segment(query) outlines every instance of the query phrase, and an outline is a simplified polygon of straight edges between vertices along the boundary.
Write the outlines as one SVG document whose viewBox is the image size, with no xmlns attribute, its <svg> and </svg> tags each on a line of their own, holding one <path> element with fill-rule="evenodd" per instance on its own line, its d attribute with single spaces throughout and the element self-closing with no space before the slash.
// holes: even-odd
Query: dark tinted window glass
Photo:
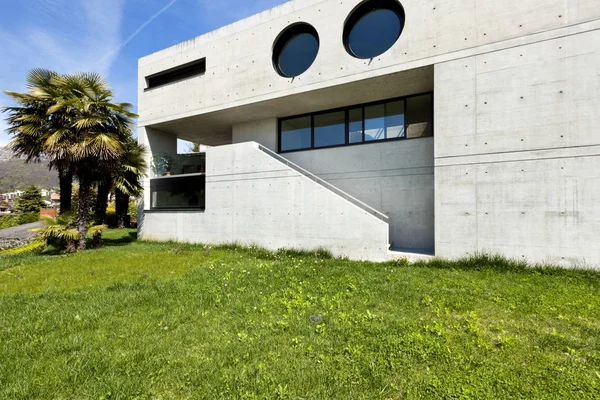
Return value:
<svg viewBox="0 0 600 400">
<path fill-rule="evenodd" d="M 359 143 L 363 141 L 363 122 L 362 124 L 363 117 L 362 112 L 362 108 L 357 108 L 349 110 L 349 143 Z"/>
<path fill-rule="evenodd" d="M 319 48 L 319 41 L 317 32 L 313 27 L 307 24 L 299 24 L 291 27 L 281 35 L 275 45 L 273 58 L 276 68 L 281 75 L 287 77 L 295 77 L 305 72 L 312 64 L 317 56 Z"/>
<path fill-rule="evenodd" d="M 377 105 L 369 106 L 365 107 L 365 141 L 381 140 L 385 138 L 385 104 L 379 104 Z"/>
<path fill-rule="evenodd" d="M 407 137 L 410 138 L 433 136 L 433 96 L 429 94 L 420 96 L 412 97 L 407 99 Z"/>
<path fill-rule="evenodd" d="M 290 119 L 281 121 L 281 151 L 294 150 L 294 149 L 311 148 L 311 117 L 309 116 Z"/>
<path fill-rule="evenodd" d="M 404 101 L 394 101 L 392 102 L 386 103 L 386 139 L 405 137 L 404 124 Z"/>
<path fill-rule="evenodd" d="M 392 47 L 399 37 L 402 30 L 403 22 L 395 12 L 387 9 L 379 9 L 370 12 L 359 19 L 350 32 L 348 39 L 348 46 L 352 54 L 360 58 L 372 58 L 380 55 Z"/>
<path fill-rule="evenodd" d="M 401 4 L 396 0 L 368 0 L 351 13 L 344 28 L 344 43 L 348 52 L 355 57 L 365 59 L 372 58 L 381 55 L 393 46 L 400 36 L 404 27 L 405 17 L 404 10 Z"/>
<path fill-rule="evenodd" d="M 375 141 L 400 139 L 433 136 L 433 93 L 406 97 L 400 99 L 355 106 L 336 111 L 322 112 L 306 116 L 280 120 L 281 128 L 280 135 L 281 151 L 290 151 Z"/>
<path fill-rule="evenodd" d="M 148 89 L 172 83 L 204 74 L 206 70 L 206 59 L 202 59 L 197 61 L 165 71 L 147 78 Z"/>
<path fill-rule="evenodd" d="M 205 175 L 200 176 L 188 176 L 161 178 L 151 180 L 151 209 L 167 209 L 196 208 L 205 209 Z"/>
<path fill-rule="evenodd" d="M 343 111 L 324 114 L 314 115 L 314 147 L 321 147 L 345 144 L 345 112 Z"/>
</svg>

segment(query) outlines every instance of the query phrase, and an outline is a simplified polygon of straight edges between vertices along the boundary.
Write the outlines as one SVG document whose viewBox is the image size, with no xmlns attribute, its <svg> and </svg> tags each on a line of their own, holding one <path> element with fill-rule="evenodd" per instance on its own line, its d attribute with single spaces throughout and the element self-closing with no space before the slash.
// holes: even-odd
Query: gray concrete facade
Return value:
<svg viewBox="0 0 600 400">
<path fill-rule="evenodd" d="M 536 263 L 547 262 L 567 266 L 600 266 L 600 112 L 600 3 L 596 0 L 508 0 L 500 3 L 483 0 L 428 1 L 402 0 L 407 20 L 401 36 L 391 49 L 370 61 L 348 55 L 341 40 L 344 22 L 362 0 L 295 0 L 139 60 L 139 141 L 149 147 L 151 154 L 176 154 L 176 138 L 209 144 L 206 159 L 206 210 L 202 211 L 151 211 L 150 178 L 145 180 L 144 215 L 139 234 L 144 238 L 212 243 L 229 242 L 252 243 L 267 247 L 328 248 L 337 255 L 376 260 L 384 260 L 388 247 L 414 250 L 443 257 L 456 257 L 475 252 L 494 252 Z M 277 152 L 279 118 L 427 92 L 434 93 L 434 137 L 285 153 L 283 157 L 389 217 L 384 221 L 257 149 L 256 142 Z M 279 76 L 272 65 L 273 42 L 284 28 L 299 21 L 311 24 L 319 33 L 320 47 L 316 61 L 304 74 L 292 79 Z M 148 90 L 146 77 L 206 57 L 206 73 L 197 77 Z"/>
</svg>

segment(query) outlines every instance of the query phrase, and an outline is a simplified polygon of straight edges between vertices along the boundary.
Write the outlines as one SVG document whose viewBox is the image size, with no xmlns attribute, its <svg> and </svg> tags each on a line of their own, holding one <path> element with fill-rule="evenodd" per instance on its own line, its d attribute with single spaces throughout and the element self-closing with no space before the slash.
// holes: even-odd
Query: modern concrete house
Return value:
<svg viewBox="0 0 600 400">
<path fill-rule="evenodd" d="M 551 262 L 567 266 L 600 265 L 600 4 L 597 0 L 400 0 L 296 0 L 143 58 L 139 62 L 139 141 L 148 146 L 154 172 L 144 183 L 145 193 L 139 230 L 141 238 L 193 242 L 255 244 L 269 248 L 327 248 L 335 254 L 357 259 L 384 260 L 400 252 L 451 257 L 485 251 L 534 262 Z M 209 146 L 203 154 L 177 155 L 177 138 Z"/>
</svg>

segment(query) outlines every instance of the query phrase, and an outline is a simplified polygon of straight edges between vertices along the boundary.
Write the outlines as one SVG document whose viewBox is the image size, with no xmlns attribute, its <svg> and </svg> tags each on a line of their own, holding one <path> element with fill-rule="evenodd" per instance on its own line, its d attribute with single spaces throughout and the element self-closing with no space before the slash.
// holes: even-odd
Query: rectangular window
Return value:
<svg viewBox="0 0 600 400">
<path fill-rule="evenodd" d="M 409 138 L 428 137 L 433 136 L 433 94 L 427 94 L 420 96 L 415 96 L 407 99 L 407 137 Z"/>
<path fill-rule="evenodd" d="M 363 111 L 362 107 L 360 108 L 349 109 L 349 143 L 358 143 L 363 142 Z"/>
<path fill-rule="evenodd" d="M 324 147 L 345 144 L 345 112 L 342 111 L 324 114 L 319 114 L 314 116 L 314 147 Z"/>
<path fill-rule="evenodd" d="M 311 117 L 309 116 L 291 119 L 281 120 L 281 151 L 311 148 L 312 146 L 311 136 L 312 132 L 311 123 Z"/>
<path fill-rule="evenodd" d="M 281 152 L 356 144 L 367 142 L 413 138 L 433 136 L 433 93 L 427 93 L 408 97 L 349 107 L 328 112 L 321 112 L 310 115 L 280 119 L 279 142 Z"/>
<path fill-rule="evenodd" d="M 399 138 L 405 138 L 405 129 L 404 106 L 404 100 L 401 101 L 395 101 L 386 103 L 386 113 L 385 117 L 386 121 L 386 139 Z"/>
<path fill-rule="evenodd" d="M 377 105 L 369 106 L 365 107 L 365 141 L 369 141 L 382 140 L 386 138 L 385 133 L 385 104 L 379 104 Z"/>
<path fill-rule="evenodd" d="M 151 179 L 150 183 L 151 189 L 151 209 L 205 209 L 205 175 L 195 175 L 191 176 L 181 175 L 179 176 L 167 177 Z"/>
<path fill-rule="evenodd" d="M 147 85 L 147 89 L 150 89 L 197 76 L 203 75 L 206 71 L 206 60 L 205 58 L 195 61 L 163 71 L 153 75 L 146 77 Z"/>
</svg>

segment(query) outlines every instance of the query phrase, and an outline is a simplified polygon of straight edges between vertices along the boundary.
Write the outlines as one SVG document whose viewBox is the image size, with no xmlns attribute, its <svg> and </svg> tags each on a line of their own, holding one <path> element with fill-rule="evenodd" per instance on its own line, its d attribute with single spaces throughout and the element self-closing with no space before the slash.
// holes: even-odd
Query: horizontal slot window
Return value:
<svg viewBox="0 0 600 400">
<path fill-rule="evenodd" d="M 151 189 L 151 210 L 188 209 L 205 209 L 205 175 L 200 175 L 190 176 L 180 175 L 178 176 L 151 179 L 150 183 Z"/>
<path fill-rule="evenodd" d="M 150 89 L 161 86 L 202 75 L 206 72 L 206 59 L 205 58 L 176 67 L 148 77 L 146 77 L 147 85 L 147 89 Z"/>
<path fill-rule="evenodd" d="M 433 136 L 433 93 L 427 93 L 350 107 L 336 110 L 320 112 L 302 116 L 280 119 L 279 128 L 279 151 L 284 152 L 322 148 L 390 140 L 395 140 Z"/>
</svg>

